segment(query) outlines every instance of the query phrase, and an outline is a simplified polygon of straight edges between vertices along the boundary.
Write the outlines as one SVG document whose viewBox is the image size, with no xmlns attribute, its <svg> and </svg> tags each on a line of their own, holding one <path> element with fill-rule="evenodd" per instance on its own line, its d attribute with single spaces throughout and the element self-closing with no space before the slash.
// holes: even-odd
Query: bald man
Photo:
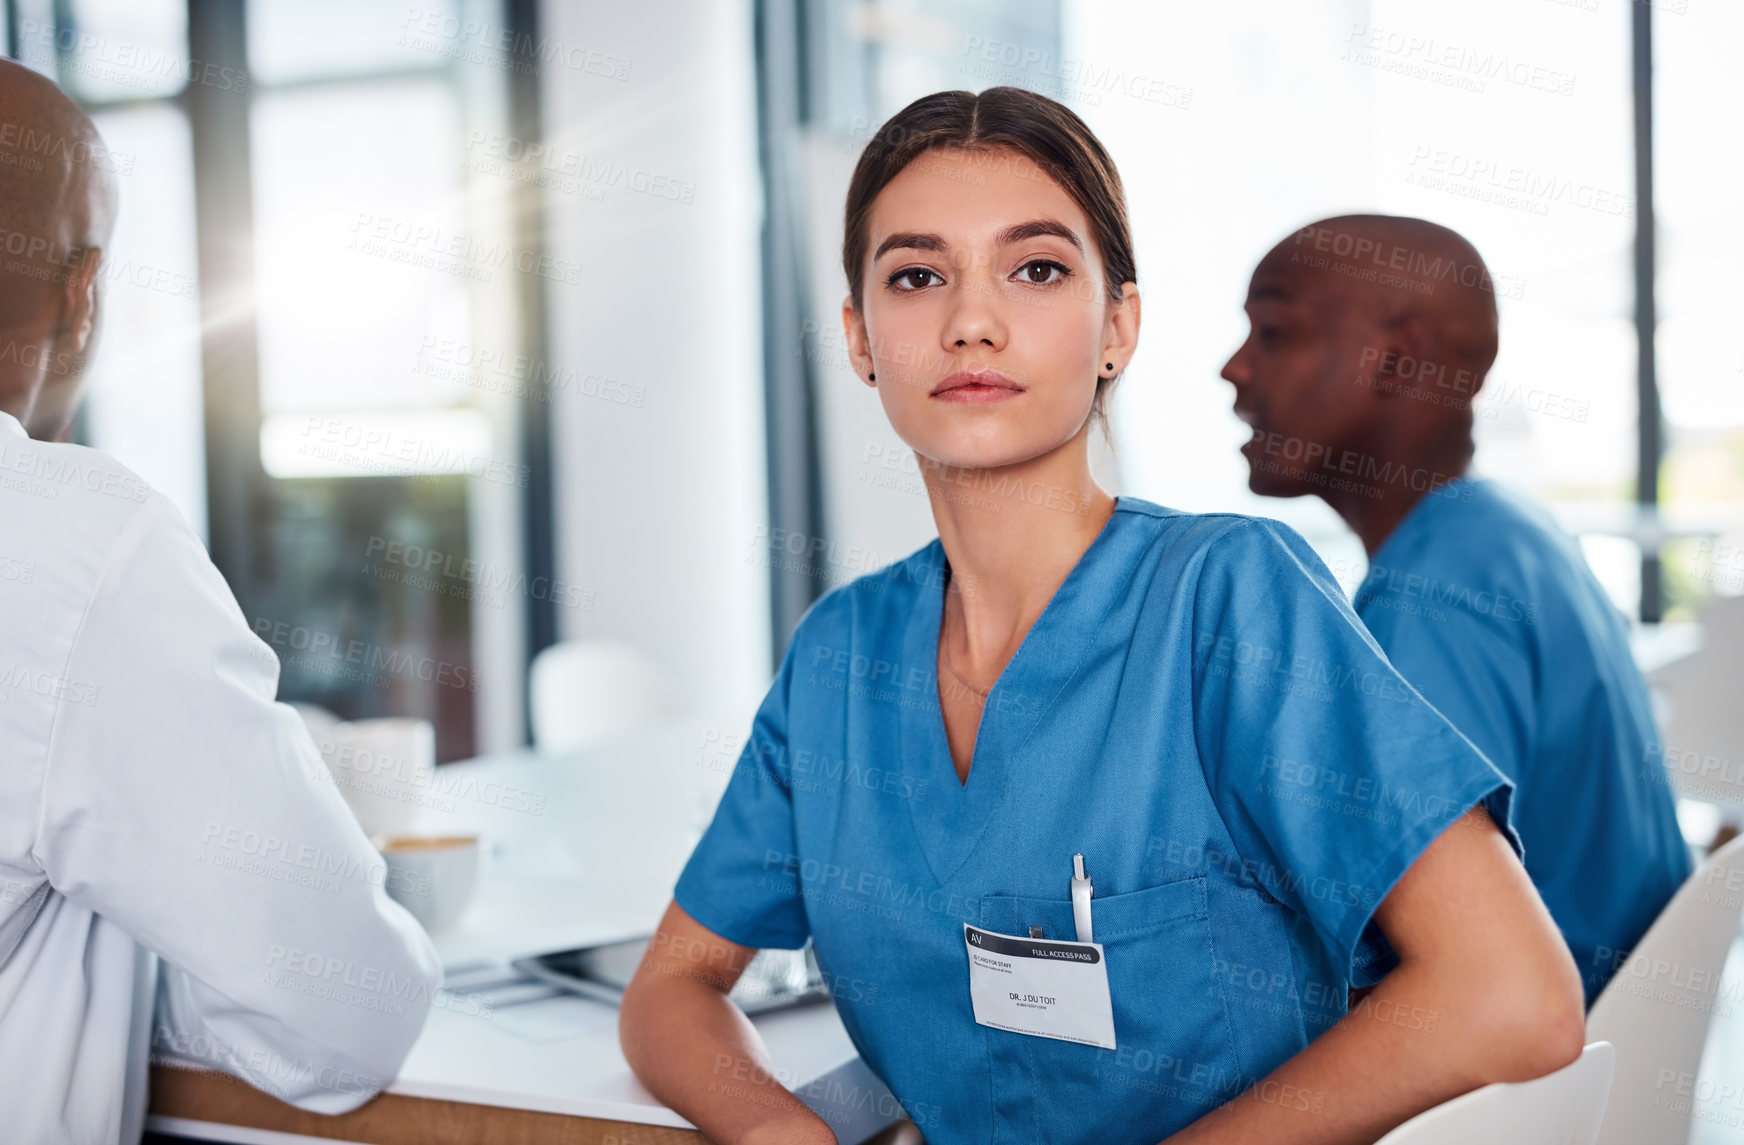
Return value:
<svg viewBox="0 0 1744 1145">
<path fill-rule="evenodd" d="M 1456 232 L 1423 220 L 1367 215 L 1329 218 L 1303 229 L 1272 248 L 1252 275 L 1246 305 L 1252 331 L 1221 373 L 1235 388 L 1235 410 L 1254 430 L 1244 448 L 1253 492 L 1275 497 L 1320 496 L 1360 538 L 1372 562 L 1354 606 L 1390 659 L 1417 689 L 1517 784 L 1512 818 L 1524 845 L 1524 863 L 1582 968 L 1589 1004 L 1692 868 L 1668 790 L 1649 749 L 1658 742 L 1645 685 L 1631 658 L 1625 621 L 1591 573 L 1577 547 L 1539 508 L 1471 472 L 1473 404 L 1497 352 L 1496 285 L 1478 252 Z"/>
<path fill-rule="evenodd" d="M 404 908 L 384 895 L 384 867 L 344 804 L 296 713 L 276 702 L 277 659 L 254 635 L 199 539 L 171 505 L 115 459 L 65 442 L 102 315 L 103 275 L 118 200 L 95 126 L 45 78 L 0 59 L 0 1140 L 63 1145 L 131 1145 L 142 1137 L 148 1064 L 155 1055 L 227 1072 L 307 1109 L 337 1114 L 365 1102 L 394 1076 L 422 1025 L 441 977 L 433 946 Z"/>
</svg>

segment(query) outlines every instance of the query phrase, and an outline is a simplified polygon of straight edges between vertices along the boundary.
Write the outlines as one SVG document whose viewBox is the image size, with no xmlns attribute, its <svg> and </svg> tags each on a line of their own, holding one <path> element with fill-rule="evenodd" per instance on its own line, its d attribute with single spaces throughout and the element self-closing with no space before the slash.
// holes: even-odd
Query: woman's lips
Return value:
<svg viewBox="0 0 1744 1145">
<path fill-rule="evenodd" d="M 991 404 L 1014 398 L 1024 391 L 1008 387 L 975 383 L 955 387 L 932 394 L 935 400 L 967 404 Z"/>
<path fill-rule="evenodd" d="M 967 404 L 984 404 L 1000 402 L 1014 397 L 1024 392 L 1024 388 L 994 369 L 973 371 L 960 371 L 946 378 L 929 395 L 938 400 Z"/>
</svg>

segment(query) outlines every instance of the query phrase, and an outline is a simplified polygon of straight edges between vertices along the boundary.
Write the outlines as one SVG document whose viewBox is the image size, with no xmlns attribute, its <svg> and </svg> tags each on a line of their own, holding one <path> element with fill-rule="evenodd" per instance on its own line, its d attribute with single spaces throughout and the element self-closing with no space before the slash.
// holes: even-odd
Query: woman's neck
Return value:
<svg viewBox="0 0 1744 1145">
<path fill-rule="evenodd" d="M 943 621 L 945 650 L 956 670 L 979 684 L 990 684 L 1021 643 L 1023 637 L 1113 513 L 1114 499 L 1097 485 L 1089 473 L 1086 434 L 1082 433 L 1058 450 L 1023 464 L 995 469 L 972 469 L 927 465 L 922 467 L 939 534 L 951 571 Z"/>
</svg>

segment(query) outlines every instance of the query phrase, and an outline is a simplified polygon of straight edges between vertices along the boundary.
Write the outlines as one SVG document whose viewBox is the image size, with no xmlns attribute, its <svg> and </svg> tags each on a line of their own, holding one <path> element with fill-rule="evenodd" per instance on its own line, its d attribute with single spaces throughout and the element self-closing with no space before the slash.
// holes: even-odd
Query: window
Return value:
<svg viewBox="0 0 1744 1145">
<path fill-rule="evenodd" d="M 1132 205 L 1148 314 L 1155 315 L 1120 398 L 1120 453 L 1134 492 L 1192 509 L 1232 508 L 1282 518 L 1304 532 L 1348 586 L 1367 568 L 1360 545 L 1317 497 L 1284 501 L 1251 495 L 1237 447 L 1250 432 L 1231 414 L 1232 390 L 1217 373 L 1247 332 L 1241 307 L 1251 269 L 1272 245 L 1319 216 L 1367 210 L 1426 217 L 1471 238 L 1496 276 L 1502 348 L 1476 409 L 1477 467 L 1575 515 L 1627 510 L 1634 488 L 1634 343 L 1629 263 L 1633 221 L 1627 21 L 1549 3 L 1525 6 L 1494 0 L 1436 9 L 1384 0 L 1358 5 L 1304 5 L 1262 0 L 1237 7 L 1078 4 L 1069 24 L 1080 55 L 1100 68 L 1155 77 L 1182 98 L 1162 103 L 1123 96 L 1079 108 L 1121 161 Z M 1621 604 L 1635 611 L 1639 554 L 1589 546 L 1589 558 Z"/>
<path fill-rule="evenodd" d="M 52 77 L 95 116 L 121 189 L 121 214 L 106 274 L 105 332 L 81 426 L 84 438 L 139 470 L 205 532 L 253 627 L 282 658 L 280 698 L 318 703 L 348 717 L 410 714 L 434 721 L 442 760 L 523 742 L 523 634 L 532 572 L 521 558 L 519 522 L 532 477 L 518 450 L 519 404 L 479 363 L 520 355 L 520 277 L 540 261 L 515 245 L 509 171 L 483 168 L 470 141 L 501 134 L 509 106 L 507 69 L 452 49 L 450 29 L 505 21 L 495 0 L 453 0 L 412 9 L 301 0 L 78 0 L 53 5 L 17 0 L 14 42 L 23 61 Z"/>
<path fill-rule="evenodd" d="M 107 163 L 119 183 L 120 209 L 110 255 L 103 267 L 106 312 L 99 350 L 93 362 L 83 414 L 87 439 L 122 459 L 171 500 L 202 535 L 207 528 L 201 375 L 201 316 L 190 130 L 186 114 L 170 100 L 152 100 L 95 110 L 92 116 L 108 147 Z"/>
<path fill-rule="evenodd" d="M 1744 312 L 1744 287 L 1736 268 L 1736 252 L 1744 248 L 1744 213 L 1740 213 L 1738 188 L 1744 180 L 1744 158 L 1737 148 L 1718 144 L 1716 110 L 1737 106 L 1736 82 L 1728 53 L 1744 34 L 1744 8 L 1734 5 L 1654 0 L 1656 204 L 1659 227 L 1658 362 L 1667 431 L 1667 452 L 1661 478 L 1666 519 L 1681 538 L 1669 545 L 1664 563 L 1670 619 L 1688 617 L 1711 595 L 1744 595 L 1744 347 L 1737 338 L 1738 315 Z M 1720 131 L 1735 130 L 1737 125 L 1721 116 Z"/>
<path fill-rule="evenodd" d="M 524 662 L 517 653 L 530 579 L 518 554 L 477 543 L 517 519 L 531 475 L 516 451 L 517 406 L 475 368 L 480 346 L 507 358 L 515 353 L 516 259 L 502 181 L 472 167 L 468 139 L 500 132 L 506 99 L 503 75 L 448 54 L 448 30 L 470 20 L 502 21 L 497 4 L 436 3 L 412 9 L 284 0 L 248 0 L 248 47 L 261 461 L 281 507 L 266 540 L 272 554 L 254 615 L 286 666 L 283 690 L 349 716 L 420 715 L 437 724 L 439 759 L 470 756 L 488 744 L 518 743 Z"/>
</svg>

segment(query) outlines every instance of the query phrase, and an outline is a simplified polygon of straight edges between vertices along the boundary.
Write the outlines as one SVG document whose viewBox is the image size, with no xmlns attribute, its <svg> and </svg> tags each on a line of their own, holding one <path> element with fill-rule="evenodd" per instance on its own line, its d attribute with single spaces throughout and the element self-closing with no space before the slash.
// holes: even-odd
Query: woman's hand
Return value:
<svg viewBox="0 0 1744 1145">
<path fill-rule="evenodd" d="M 1584 993 L 1571 954 L 1515 854 L 1485 811 L 1477 807 L 1455 822 L 1427 848 L 1378 907 L 1373 918 L 1399 956 L 1399 965 L 1371 990 L 1358 993 L 1347 1016 L 1250 1090 L 1169 1139 L 1169 1145 L 1287 1141 L 1304 1145 L 1370 1142 L 1425 1109 L 1489 1083 L 1525 1081 L 1560 1069 L 1579 1057 L 1585 1041 Z"/>
<path fill-rule="evenodd" d="M 669 906 L 625 994 L 620 1010 L 620 1043 L 630 1067 L 652 1094 L 694 1123 L 710 1140 L 736 1145 L 836 1145 L 835 1133 L 775 1078 L 773 1066 L 753 1024 L 726 996 L 757 951 L 725 940 L 692 919 L 674 902 Z"/>
</svg>

